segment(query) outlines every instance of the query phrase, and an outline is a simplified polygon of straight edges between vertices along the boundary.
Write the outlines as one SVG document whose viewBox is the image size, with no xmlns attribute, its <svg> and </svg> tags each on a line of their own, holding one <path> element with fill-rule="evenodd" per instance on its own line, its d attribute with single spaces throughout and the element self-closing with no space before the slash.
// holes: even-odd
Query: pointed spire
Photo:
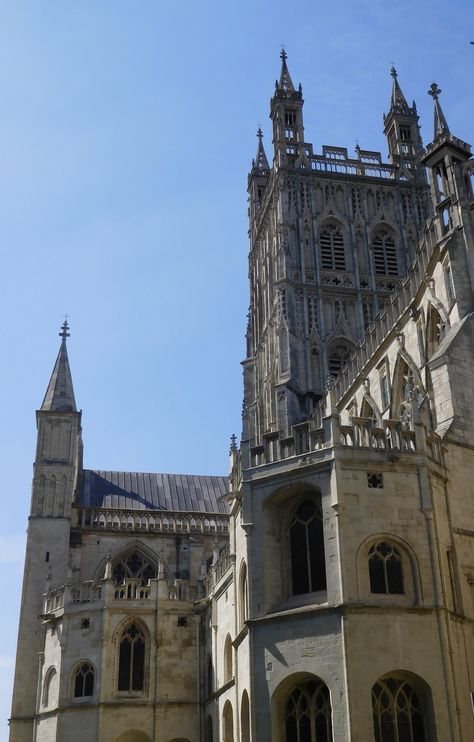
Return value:
<svg viewBox="0 0 474 742">
<path fill-rule="evenodd" d="M 66 318 L 62 326 L 59 335 L 62 339 L 60 348 L 43 402 L 41 408 L 42 411 L 63 412 L 76 412 L 76 406 L 66 344 L 66 338 L 69 337 L 69 327 Z"/>
<path fill-rule="evenodd" d="M 391 74 L 393 81 L 392 85 L 391 104 L 391 109 L 406 110 L 408 111 L 409 107 L 405 97 L 398 82 L 398 75 L 395 67 L 393 65 L 391 69 Z"/>
<path fill-rule="evenodd" d="M 263 133 L 260 127 L 259 127 L 257 132 L 258 142 L 256 157 L 252 164 L 252 169 L 256 170 L 260 173 L 267 173 L 270 169 L 267 157 L 265 151 L 263 143 Z"/>
<path fill-rule="evenodd" d="M 434 139 L 445 135 L 450 136 L 450 130 L 440 104 L 438 98 L 442 91 L 436 83 L 432 83 L 427 93 L 433 98 L 434 104 Z"/>
<path fill-rule="evenodd" d="M 296 92 L 286 63 L 287 57 L 286 52 L 283 46 L 280 56 L 282 62 L 281 67 L 281 71 L 279 83 L 277 83 L 277 88 L 281 89 L 288 92 Z"/>
</svg>

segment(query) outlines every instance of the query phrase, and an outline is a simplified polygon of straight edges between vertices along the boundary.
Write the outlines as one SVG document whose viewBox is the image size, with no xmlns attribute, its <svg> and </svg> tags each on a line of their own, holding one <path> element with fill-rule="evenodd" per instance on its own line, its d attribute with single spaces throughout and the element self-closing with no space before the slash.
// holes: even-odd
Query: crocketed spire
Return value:
<svg viewBox="0 0 474 742">
<path fill-rule="evenodd" d="M 41 408 L 42 411 L 62 412 L 76 412 L 76 407 L 73 386 L 66 345 L 66 338 L 69 337 L 69 327 L 66 319 L 62 326 L 59 334 L 62 339 L 60 348 L 43 402 Z"/>
<path fill-rule="evenodd" d="M 287 57 L 286 51 L 283 47 L 280 56 L 282 61 L 280 79 L 277 85 L 278 88 L 288 92 L 296 92 L 286 63 Z"/>
<path fill-rule="evenodd" d="M 447 135 L 448 137 L 450 134 L 450 130 L 445 117 L 438 98 L 442 91 L 436 83 L 432 83 L 427 93 L 433 98 L 434 104 L 434 139 Z"/>
<path fill-rule="evenodd" d="M 263 132 L 259 126 L 257 133 L 258 140 L 258 144 L 256 156 L 252 163 L 252 169 L 258 171 L 259 173 L 266 174 L 270 169 L 267 157 L 265 151 L 263 143 Z"/>
<path fill-rule="evenodd" d="M 405 97 L 398 82 L 398 75 L 395 67 L 393 65 L 391 69 L 391 74 L 393 81 L 392 85 L 391 104 L 391 109 L 396 111 L 400 111 L 404 110 L 408 111 L 409 107 Z"/>
</svg>

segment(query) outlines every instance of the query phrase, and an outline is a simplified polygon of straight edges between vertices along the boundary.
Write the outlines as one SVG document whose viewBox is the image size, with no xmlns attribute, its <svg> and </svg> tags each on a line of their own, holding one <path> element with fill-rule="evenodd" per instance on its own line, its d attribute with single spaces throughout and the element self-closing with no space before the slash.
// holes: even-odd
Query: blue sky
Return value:
<svg viewBox="0 0 474 742">
<path fill-rule="evenodd" d="M 368 0 L 268 2 L 200 0 L 173 4 L 156 0 L 126 1 L 6 0 L 0 1 L 0 241 L 2 288 L 0 293 L 3 352 L 0 381 L 3 394 L 0 447 L 4 485 L 0 547 L 5 603 L 0 619 L 0 742 L 6 741 L 26 524 L 35 444 L 35 409 L 40 406 L 59 345 L 58 330 L 66 311 L 70 316 L 69 352 L 78 406 L 82 408 L 86 467 L 94 468 L 210 474 L 226 473 L 229 436 L 240 430 L 241 372 L 247 304 L 247 267 L 246 176 L 256 148 L 256 128 L 262 124 L 268 156 L 272 156 L 268 103 L 278 74 L 281 43 L 285 43 L 293 82 L 303 82 L 305 134 L 318 152 L 323 144 L 379 149 L 386 156 L 381 114 L 388 109 L 391 63 L 395 63 L 406 98 L 417 100 L 425 143 L 432 135 L 432 100 L 425 94 L 433 80 L 443 89 L 441 101 L 453 132 L 468 141 L 473 139 L 474 6 L 471 0 L 391 2 Z"/>
</svg>

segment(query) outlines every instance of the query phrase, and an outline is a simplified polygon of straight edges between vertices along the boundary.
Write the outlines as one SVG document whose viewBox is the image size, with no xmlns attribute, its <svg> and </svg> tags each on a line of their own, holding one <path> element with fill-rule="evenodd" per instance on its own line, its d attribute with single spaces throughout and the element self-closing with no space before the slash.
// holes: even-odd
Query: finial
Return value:
<svg viewBox="0 0 474 742">
<path fill-rule="evenodd" d="M 428 91 L 428 95 L 430 95 L 434 100 L 438 100 L 438 96 L 440 95 L 442 91 L 436 83 L 432 83 L 429 90 Z"/>
<path fill-rule="evenodd" d="M 395 79 L 397 79 L 397 71 L 393 63 L 392 62 L 392 66 L 390 72 L 391 76 Z"/>
<path fill-rule="evenodd" d="M 237 444 L 237 439 L 235 434 L 234 432 L 231 436 L 230 441 L 230 447 L 229 454 L 232 455 L 233 453 L 237 453 L 238 449 Z"/>
<path fill-rule="evenodd" d="M 263 137 L 263 133 L 261 128 L 260 125 L 257 132 L 257 136 L 259 139 L 261 141 Z"/>
<path fill-rule="evenodd" d="M 283 62 L 286 62 L 287 56 L 284 46 L 284 44 L 282 44 L 282 49 L 280 54 L 280 58 L 281 58 Z"/>
<path fill-rule="evenodd" d="M 70 336 L 70 333 L 68 332 L 69 328 L 68 321 L 67 323 L 68 316 L 66 313 L 65 318 L 65 319 L 61 327 L 61 331 L 59 335 L 65 342 L 66 338 Z"/>
</svg>

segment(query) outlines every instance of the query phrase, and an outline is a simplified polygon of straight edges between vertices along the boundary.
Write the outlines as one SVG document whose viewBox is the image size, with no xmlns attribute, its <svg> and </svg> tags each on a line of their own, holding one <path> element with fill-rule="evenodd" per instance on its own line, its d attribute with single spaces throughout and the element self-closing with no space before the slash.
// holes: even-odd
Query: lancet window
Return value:
<svg viewBox="0 0 474 742">
<path fill-rule="evenodd" d="M 74 674 L 74 679 L 73 694 L 75 698 L 78 698 L 92 696 L 94 691 L 94 667 L 88 662 L 84 662 L 78 666 Z"/>
<path fill-rule="evenodd" d="M 144 634 L 139 625 L 134 622 L 126 627 L 120 640 L 119 651 L 118 688 L 119 691 L 138 692 L 143 692 L 145 685 L 145 656 L 146 642 Z"/>
<path fill-rule="evenodd" d="M 398 275 L 398 268 L 396 250 L 394 238 L 392 234 L 386 230 L 378 230 L 374 234 L 372 243 L 375 273 L 385 275 Z"/>
<path fill-rule="evenodd" d="M 333 742 L 332 730 L 331 707 L 329 691 L 326 685 L 320 681 L 311 681 L 299 684 L 293 691 L 286 702 L 285 711 L 285 742 Z"/>
<path fill-rule="evenodd" d="M 290 525 L 290 544 L 291 566 L 292 592 L 295 595 L 324 590 L 326 589 L 326 578 L 324 544 L 321 503 L 319 499 L 313 498 L 306 498 L 299 504 L 294 513 Z"/>
<path fill-rule="evenodd" d="M 371 547 L 369 554 L 369 566 L 370 588 L 372 593 L 385 594 L 404 594 L 404 585 L 402 559 L 398 550 L 391 544 L 384 542 L 379 542 Z"/>
</svg>

